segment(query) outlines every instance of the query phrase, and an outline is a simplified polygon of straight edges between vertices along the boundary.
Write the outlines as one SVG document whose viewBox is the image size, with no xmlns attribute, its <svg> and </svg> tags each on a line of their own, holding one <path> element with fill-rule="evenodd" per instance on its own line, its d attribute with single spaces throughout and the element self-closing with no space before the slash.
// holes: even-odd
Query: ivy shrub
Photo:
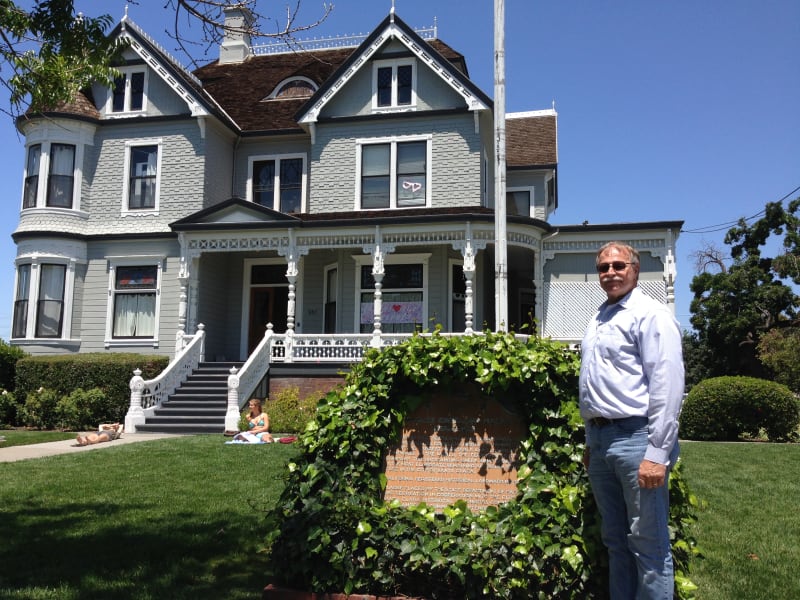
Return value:
<svg viewBox="0 0 800 600">
<path fill-rule="evenodd" d="M 691 389 L 684 403 L 680 425 L 681 435 L 687 439 L 717 441 L 734 441 L 746 436 L 755 437 L 764 432 L 770 441 L 785 441 L 797 436 L 797 429 L 800 422 L 800 407 L 796 396 L 785 386 L 775 382 L 751 377 L 733 376 L 706 379 Z"/>
<path fill-rule="evenodd" d="M 110 400 L 103 390 L 99 388 L 86 390 L 80 388 L 67 395 L 63 396 L 57 403 L 55 409 L 58 426 L 63 429 L 76 431 L 96 428 L 101 422 L 120 422 L 121 420 L 118 409 Z"/>
<path fill-rule="evenodd" d="M 270 574 L 276 584 L 310 591 L 419 596 L 432 599 L 469 598 L 602 598 L 607 596 L 607 555 L 600 539 L 599 518 L 581 460 L 585 437 L 577 403 L 579 356 L 562 345 L 533 336 L 524 341 L 503 333 L 446 337 L 438 333 L 428 336 L 417 335 L 401 345 L 367 352 L 363 361 L 352 368 L 343 387 L 330 393 L 318 404 L 316 417 L 301 435 L 302 453 L 289 467 L 286 487 L 275 509 L 269 514 L 267 544 L 270 554 Z M 405 417 L 432 392 L 465 384 L 476 383 L 484 394 L 513 403 L 528 424 L 529 438 L 522 443 L 516 498 L 474 513 L 460 500 L 437 513 L 425 503 L 405 508 L 398 501 L 383 502 L 386 478 L 381 469 L 388 446 L 399 441 Z M 678 598 L 690 598 L 694 586 L 688 578 L 689 559 L 695 552 L 694 540 L 687 536 L 686 525 L 693 521 L 696 503 L 677 468 L 671 478 L 671 489 L 678 490 L 670 512 Z"/>
<path fill-rule="evenodd" d="M 269 415 L 271 431 L 282 433 L 301 433 L 313 419 L 321 395 L 310 395 L 301 399 L 299 386 L 291 386 L 282 389 L 272 395 L 265 403 L 265 410 Z"/>
</svg>

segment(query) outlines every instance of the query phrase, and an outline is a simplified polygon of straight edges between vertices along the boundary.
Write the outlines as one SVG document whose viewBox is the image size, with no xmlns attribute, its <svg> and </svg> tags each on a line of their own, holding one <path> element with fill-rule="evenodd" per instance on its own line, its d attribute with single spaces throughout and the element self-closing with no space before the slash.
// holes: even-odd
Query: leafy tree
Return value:
<svg viewBox="0 0 800 600">
<path fill-rule="evenodd" d="M 743 219 L 726 234 L 725 243 L 730 245 L 733 264 L 717 273 L 702 272 L 693 279 L 691 287 L 694 297 L 690 309 L 692 313 L 691 322 L 697 334 L 697 342 L 710 353 L 707 365 L 711 375 L 737 374 L 765 377 L 768 373 L 758 356 L 757 347 L 762 336 L 769 330 L 791 326 L 798 318 L 800 298 L 790 284 L 800 284 L 800 218 L 797 213 L 800 208 L 800 197 L 784 208 L 781 202 L 768 203 L 761 218 L 750 225 Z M 773 258 L 762 255 L 763 248 L 774 236 L 783 236 L 781 252 Z"/>
<path fill-rule="evenodd" d="M 115 54 L 116 45 L 106 37 L 105 31 L 112 22 L 108 14 L 93 19 L 74 12 L 73 0 L 38 0 L 29 11 L 11 0 L 0 0 L 0 84 L 10 91 L 9 108 L 0 110 L 13 117 L 23 113 L 28 104 L 32 110 L 39 111 L 54 107 L 73 98 L 77 91 L 96 80 L 111 85 L 114 76 L 109 63 Z"/>
<path fill-rule="evenodd" d="M 111 16 L 88 17 L 75 11 L 73 0 L 36 0 L 32 2 L 0 0 L 0 85 L 9 91 L 9 106 L 0 110 L 15 119 L 28 109 L 39 112 L 54 108 L 73 99 L 76 93 L 94 81 L 111 86 L 116 75 L 112 64 L 122 45 L 107 37 L 108 29 L 114 23 Z M 314 27 L 327 18 L 333 8 L 333 4 L 323 3 L 321 18 L 307 24 L 299 24 L 298 19 L 301 0 L 295 0 L 294 6 L 287 9 L 285 20 L 270 19 L 258 11 L 259 0 L 167 0 L 162 8 L 173 9 L 175 16 L 170 35 L 194 65 L 191 49 L 204 46 L 206 50 L 217 46 L 225 32 L 224 11 L 229 6 L 247 7 L 253 15 L 253 20 L 235 31 L 255 38 L 277 38 L 292 43 L 294 34 Z M 192 24 L 198 28 L 191 33 Z M 133 0 L 130 4 L 141 4 Z"/>
<path fill-rule="evenodd" d="M 772 371 L 774 380 L 788 387 L 796 393 L 800 393 L 800 327 L 796 326 L 788 328 L 773 329 L 762 336 L 758 346 L 759 359 Z"/>
</svg>

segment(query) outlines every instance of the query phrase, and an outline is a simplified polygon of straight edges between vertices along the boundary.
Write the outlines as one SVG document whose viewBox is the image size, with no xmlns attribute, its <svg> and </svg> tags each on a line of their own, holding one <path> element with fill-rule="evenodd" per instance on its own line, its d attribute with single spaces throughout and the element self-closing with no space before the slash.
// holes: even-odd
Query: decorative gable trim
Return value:
<svg viewBox="0 0 800 600">
<path fill-rule="evenodd" d="M 259 224 L 273 223 L 286 227 L 295 225 L 300 222 L 297 218 L 243 199 L 235 196 L 226 201 L 202 210 L 170 224 L 173 231 L 185 231 L 197 229 L 216 229 L 224 227 L 239 227 L 243 225 L 253 226 Z"/>
<path fill-rule="evenodd" d="M 328 103 L 372 58 L 385 43 L 392 39 L 399 41 L 412 53 L 421 64 L 429 68 L 462 97 L 471 111 L 489 110 L 492 101 L 467 78 L 436 52 L 431 46 L 400 19 L 392 14 L 384 20 L 372 34 L 354 51 L 352 56 L 346 61 L 320 90 L 314 95 L 306 106 L 297 116 L 298 123 L 306 125 L 316 123 L 322 110 Z"/>
</svg>

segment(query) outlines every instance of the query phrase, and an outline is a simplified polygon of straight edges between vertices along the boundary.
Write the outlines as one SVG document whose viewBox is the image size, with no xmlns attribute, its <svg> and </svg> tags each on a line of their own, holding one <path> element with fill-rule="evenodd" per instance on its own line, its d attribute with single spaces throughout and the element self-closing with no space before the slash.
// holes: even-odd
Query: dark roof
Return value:
<svg viewBox="0 0 800 600">
<path fill-rule="evenodd" d="M 99 120 L 100 115 L 95 106 L 90 90 L 84 90 L 77 93 L 75 97 L 69 102 L 63 102 L 44 110 L 35 112 L 29 109 L 26 113 L 17 119 L 18 124 L 28 119 L 41 116 L 54 117 L 63 116 L 76 117 L 82 119 Z"/>
<path fill-rule="evenodd" d="M 309 98 L 265 100 L 281 82 L 289 78 L 301 76 L 311 80 L 321 87 L 329 80 L 357 49 L 351 48 L 338 48 L 326 50 L 310 50 L 249 57 L 245 62 L 221 64 L 217 61 L 196 70 L 194 74 L 202 81 L 204 90 L 216 101 L 244 132 L 284 132 L 301 130 L 294 116 L 307 102 Z M 464 57 L 442 42 L 433 39 L 429 44 L 460 71 L 466 69 Z"/>
<path fill-rule="evenodd" d="M 555 114 L 540 115 L 506 118 L 506 162 L 508 168 L 525 168 L 551 166 L 556 165 L 558 161 L 557 146 L 557 119 Z"/>
</svg>

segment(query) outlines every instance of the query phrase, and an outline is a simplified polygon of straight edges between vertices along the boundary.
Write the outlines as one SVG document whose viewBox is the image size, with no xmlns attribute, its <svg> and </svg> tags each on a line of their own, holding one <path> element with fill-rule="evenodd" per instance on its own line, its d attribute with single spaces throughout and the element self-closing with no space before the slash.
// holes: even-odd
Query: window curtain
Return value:
<svg viewBox="0 0 800 600">
<path fill-rule="evenodd" d="M 64 290 L 66 270 L 65 265 L 51 265 L 43 264 L 40 269 L 40 279 L 37 318 L 37 337 L 59 337 L 61 334 Z"/>
<path fill-rule="evenodd" d="M 362 208 L 388 208 L 390 204 L 390 165 L 391 149 L 389 144 L 375 144 L 362 146 L 362 173 L 361 192 Z"/>
<path fill-rule="evenodd" d="M 155 208 L 155 193 L 158 157 L 158 146 L 131 147 L 131 178 L 130 209 L 149 208 Z"/>
<path fill-rule="evenodd" d="M 153 337 L 155 328 L 155 307 L 156 297 L 154 293 L 128 294 L 116 294 L 114 312 L 113 337 Z"/>
</svg>

